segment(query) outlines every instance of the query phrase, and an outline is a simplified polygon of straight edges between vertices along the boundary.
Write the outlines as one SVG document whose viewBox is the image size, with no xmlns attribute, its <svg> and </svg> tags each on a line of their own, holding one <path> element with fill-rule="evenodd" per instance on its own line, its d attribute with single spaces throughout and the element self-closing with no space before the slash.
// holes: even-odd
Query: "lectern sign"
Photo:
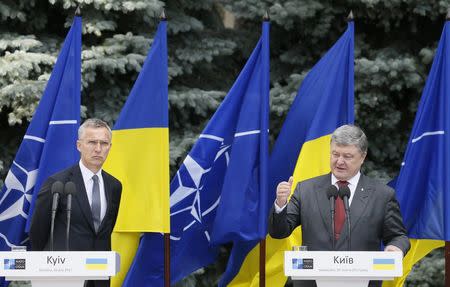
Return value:
<svg viewBox="0 0 450 287">
<path fill-rule="evenodd" d="M 78 252 L 74 251 L 68 252 L 61 252 L 57 251 L 53 252 L 40 252 L 12 251 L 10 252 L 0 252 L 0 276 L 4 276 L 8 280 L 32 280 L 32 287 L 39 286 L 51 287 L 49 286 L 82 287 L 85 280 L 106 280 L 118 272 L 120 264 L 118 253 L 106 251 L 86 252 Z"/>
<path fill-rule="evenodd" d="M 342 276 L 347 273 L 353 276 L 363 276 L 361 277 L 373 276 L 394 277 L 402 275 L 402 254 L 397 252 L 332 252 L 310 251 L 287 251 L 285 254 L 285 273 L 290 276 L 331 276 Z"/>
<path fill-rule="evenodd" d="M 328 251 L 285 251 L 285 257 L 284 268 L 286 276 L 290 276 L 294 280 L 316 280 L 317 287 L 326 286 L 338 287 L 339 286 L 351 287 L 367 286 L 370 280 L 392 280 L 393 278 L 402 276 L 402 252 L 360 252 L 354 251 L 350 252 Z"/>
</svg>

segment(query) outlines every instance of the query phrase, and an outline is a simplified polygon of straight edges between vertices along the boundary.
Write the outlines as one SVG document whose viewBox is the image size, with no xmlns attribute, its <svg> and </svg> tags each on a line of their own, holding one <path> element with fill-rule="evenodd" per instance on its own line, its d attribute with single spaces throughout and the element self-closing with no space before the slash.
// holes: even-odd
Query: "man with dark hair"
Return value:
<svg viewBox="0 0 450 287">
<path fill-rule="evenodd" d="M 335 220 L 331 223 L 329 200 L 327 196 L 327 189 L 332 185 L 339 187 L 348 186 L 350 193 L 349 199 L 351 222 L 351 251 L 379 251 L 383 242 L 386 251 L 400 251 L 405 255 L 409 249 L 410 245 L 402 219 L 398 202 L 393 189 L 381 183 L 362 174 L 360 170 L 367 154 L 368 142 L 365 133 L 359 128 L 352 125 L 344 125 L 334 131 L 331 138 L 330 163 L 331 173 L 303 181 L 298 183 L 290 200 L 288 201 L 293 181 L 292 177 L 286 182 L 279 183 L 276 192 L 276 200 L 270 214 L 269 223 L 269 233 L 274 238 L 284 238 L 290 235 L 297 226 L 302 225 L 302 243 L 311 251 L 333 251 L 333 240 L 335 244 L 334 250 L 347 251 L 349 236 L 345 223 L 345 214 L 343 201 L 338 197 L 336 201 L 336 209 Z M 305 281 L 295 281 L 294 286 L 316 286 L 315 281 Z M 379 286 L 381 282 L 370 282 L 369 286 Z M 332 234 L 332 224 L 336 233 Z"/>
<path fill-rule="evenodd" d="M 32 250 L 38 251 L 50 249 L 49 238 L 51 218 L 52 199 L 51 186 L 58 181 L 63 183 L 72 182 L 76 185 L 76 194 L 73 193 L 69 251 L 111 251 L 111 234 L 116 221 L 121 197 L 122 184 L 115 178 L 101 169 L 108 155 L 111 145 L 112 131 L 106 123 L 98 119 L 88 119 L 79 127 L 78 134 L 77 147 L 81 156 L 79 163 L 49 177 L 43 185 L 38 195 L 30 229 L 30 238 Z M 66 250 L 66 232 L 67 220 L 66 216 L 67 198 L 62 195 L 56 215 L 54 226 L 54 251 Z M 89 281 L 86 286 L 109 286 L 109 281 Z"/>
</svg>

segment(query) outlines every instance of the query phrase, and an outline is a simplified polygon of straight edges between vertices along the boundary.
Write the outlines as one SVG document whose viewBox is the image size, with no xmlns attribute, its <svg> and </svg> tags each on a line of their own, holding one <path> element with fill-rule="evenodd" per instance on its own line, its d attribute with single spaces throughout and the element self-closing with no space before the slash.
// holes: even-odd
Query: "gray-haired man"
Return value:
<svg viewBox="0 0 450 287">
<path fill-rule="evenodd" d="M 329 200 L 327 196 L 327 190 L 332 184 L 337 187 L 348 186 L 350 193 L 349 199 L 351 222 L 351 251 L 379 251 L 383 242 L 386 251 L 402 251 L 404 255 L 409 251 L 410 245 L 402 219 L 398 203 L 393 189 L 375 180 L 361 174 L 360 170 L 367 154 L 368 143 L 364 132 L 358 127 L 351 125 L 344 125 L 334 131 L 331 138 L 330 161 L 331 173 L 298 183 L 290 200 L 288 200 L 293 181 L 292 177 L 286 182 L 282 182 L 277 186 L 276 199 L 269 218 L 269 233 L 274 238 L 284 238 L 290 235 L 297 226 L 302 225 L 302 244 L 308 247 L 308 250 L 317 251 L 333 250 L 333 240 L 335 244 L 334 250 L 347 251 L 349 236 L 345 221 L 345 215 L 342 202 L 336 201 L 336 210 L 335 221 L 331 222 Z M 315 281 L 297 281 L 293 286 L 316 286 Z M 368 286 L 379 286 L 380 282 L 371 282 Z M 332 233 L 332 223 L 336 233 Z"/>
<path fill-rule="evenodd" d="M 49 234 L 51 217 L 52 199 L 51 187 L 57 180 L 63 183 L 72 182 L 76 185 L 76 192 L 73 196 L 72 203 L 72 215 L 70 229 L 70 240 L 69 251 L 111 251 L 111 234 L 117 218 L 121 195 L 122 185 L 116 178 L 101 169 L 109 153 L 112 135 L 111 130 L 106 123 L 98 119 L 88 119 L 80 127 L 78 131 L 78 139 L 76 144 L 81 156 L 80 162 L 49 177 L 43 185 L 38 195 L 30 229 L 30 238 L 32 250 L 38 251 L 43 250 L 49 250 Z M 56 213 L 54 228 L 54 250 L 65 250 L 67 221 L 66 216 L 67 198 L 63 196 L 60 201 L 59 207 Z M 109 281 L 88 281 L 86 285 L 90 287 L 109 286 Z"/>
</svg>

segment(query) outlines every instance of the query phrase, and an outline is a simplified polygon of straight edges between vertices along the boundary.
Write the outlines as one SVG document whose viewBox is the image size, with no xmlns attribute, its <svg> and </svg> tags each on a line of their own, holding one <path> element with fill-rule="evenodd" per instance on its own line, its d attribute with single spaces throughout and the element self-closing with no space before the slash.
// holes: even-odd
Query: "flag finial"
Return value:
<svg viewBox="0 0 450 287">
<path fill-rule="evenodd" d="M 78 5 L 75 12 L 75 16 L 81 16 L 81 12 L 80 5 Z"/>
<path fill-rule="evenodd" d="M 265 21 L 270 21 L 270 18 L 268 10 L 266 10 L 264 14 L 263 19 Z"/>
<path fill-rule="evenodd" d="M 167 20 L 166 13 L 165 14 L 165 9 L 163 8 L 161 12 L 159 17 L 161 21 L 163 21 Z"/>
<path fill-rule="evenodd" d="M 347 22 L 350 22 L 354 20 L 354 17 L 353 12 L 351 9 L 347 17 Z"/>
</svg>

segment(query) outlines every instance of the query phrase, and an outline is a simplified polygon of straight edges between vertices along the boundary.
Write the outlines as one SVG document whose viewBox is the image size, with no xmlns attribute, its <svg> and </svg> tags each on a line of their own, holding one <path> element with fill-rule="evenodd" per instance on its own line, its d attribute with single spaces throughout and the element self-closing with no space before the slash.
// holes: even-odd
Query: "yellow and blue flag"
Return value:
<svg viewBox="0 0 450 287">
<path fill-rule="evenodd" d="M 395 188 L 403 218 L 412 245 L 403 262 L 404 276 L 392 282 L 384 282 L 383 286 L 402 286 L 413 265 L 435 248 L 443 246 L 445 242 L 450 240 L 450 150 L 450 118 L 449 114 L 450 106 L 450 75 L 449 71 L 450 65 L 450 21 L 446 20 L 443 30 L 426 84 L 422 94 L 415 120 L 399 175 L 396 181 Z"/>
<path fill-rule="evenodd" d="M 170 232 L 169 203 L 169 146 L 168 123 L 168 81 L 166 21 L 162 20 L 159 24 L 155 37 L 141 71 L 113 128 L 112 147 L 104 168 L 121 181 L 123 187 L 119 211 L 112 237 L 112 249 L 121 255 L 121 271 L 112 280 L 112 286 L 121 286 L 125 276 L 136 252 L 142 232 Z M 162 244 L 159 248 L 163 248 Z"/>
<path fill-rule="evenodd" d="M 395 270 L 395 259 L 389 258 L 376 258 L 372 260 L 374 261 L 373 262 L 372 266 L 373 270 Z"/>
<path fill-rule="evenodd" d="M 335 44 L 312 69 L 305 78 L 292 105 L 270 156 L 269 163 L 269 185 L 271 197 L 267 204 L 272 205 L 275 199 L 275 192 L 278 182 L 287 180 L 293 173 L 295 183 L 330 172 L 329 158 L 331 134 L 337 127 L 354 122 L 354 23 L 349 21 L 347 30 Z M 224 285 L 244 287 L 251 286 L 259 286 L 259 245 L 254 241 L 237 245 L 233 248 L 223 281 Z M 299 226 L 288 239 L 278 240 L 272 239 L 269 235 L 266 239 L 266 286 L 284 286 L 286 279 L 283 269 L 283 255 L 285 250 L 290 250 L 292 246 L 301 245 L 301 229 Z"/>
<path fill-rule="evenodd" d="M 107 270 L 108 265 L 108 261 L 107 258 L 86 258 L 85 263 L 85 269 L 88 270 Z"/>
<path fill-rule="evenodd" d="M 263 22 L 262 36 L 233 86 L 211 119 L 172 180 L 170 188 L 171 224 L 171 248 L 170 252 L 171 268 L 171 283 L 174 284 L 191 273 L 215 261 L 219 252 L 220 246 L 211 242 L 214 237 L 219 243 L 228 240 L 260 239 L 266 235 L 267 221 L 267 169 L 268 147 L 269 77 L 269 22 Z M 135 259 L 123 286 L 164 286 L 163 243 L 162 235 L 154 234 L 145 234 L 142 239 Z M 231 211 L 225 207 L 233 203 L 238 197 L 240 202 L 235 205 Z"/>
<path fill-rule="evenodd" d="M 11 166 L 0 194 L 0 251 L 10 251 L 13 246 L 28 245 L 28 233 L 36 198 L 40 188 L 44 181 L 51 175 L 76 163 L 79 159 L 79 153 L 76 148 L 77 132 L 80 121 L 81 60 L 81 17 L 76 16 L 67 35 L 41 99 Z"/>
</svg>

